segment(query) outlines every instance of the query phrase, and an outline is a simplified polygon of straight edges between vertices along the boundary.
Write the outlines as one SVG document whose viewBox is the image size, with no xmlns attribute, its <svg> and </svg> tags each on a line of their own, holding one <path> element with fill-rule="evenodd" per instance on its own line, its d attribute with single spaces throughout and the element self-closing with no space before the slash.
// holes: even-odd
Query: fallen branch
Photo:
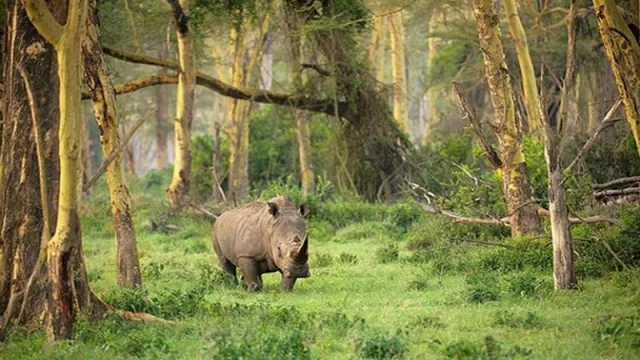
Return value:
<svg viewBox="0 0 640 360">
<path fill-rule="evenodd" d="M 321 67 L 320 65 L 307 63 L 302 63 L 301 65 L 302 69 L 310 69 L 314 70 L 320 74 L 327 77 L 332 76 L 331 72 Z"/>
<path fill-rule="evenodd" d="M 575 158 L 570 164 L 564 171 L 565 174 L 571 171 L 582 157 L 583 157 L 585 153 L 589 151 L 595 142 L 598 136 L 606 129 L 614 124 L 621 119 L 613 119 L 613 116 L 621 104 L 621 100 L 618 100 L 609 110 L 599 125 L 594 132 L 594 133 L 583 146 Z M 565 180 L 568 178 L 566 176 Z"/>
<path fill-rule="evenodd" d="M 218 215 L 215 214 L 206 209 L 205 207 L 190 200 L 187 203 L 190 207 L 198 211 L 210 219 L 214 221 L 218 219 Z"/>
<path fill-rule="evenodd" d="M 636 176 L 632 177 L 629 177 L 613 180 L 603 184 L 594 184 L 592 185 L 593 189 L 598 190 L 602 190 L 610 188 L 619 185 L 624 185 L 632 183 L 639 183 L 640 181 L 640 176 Z"/>
<path fill-rule="evenodd" d="M 335 103 L 334 99 L 320 99 L 302 95 L 297 95 L 246 87 L 235 87 L 208 75 L 198 72 L 196 76 L 196 83 L 224 96 L 242 100 L 250 100 L 260 103 L 274 104 L 293 107 L 298 109 L 324 113 L 332 116 L 337 114 L 342 115 L 347 113 L 347 102 L 341 102 Z M 156 66 L 179 71 L 179 64 L 175 62 L 144 55 L 135 54 L 105 46 L 103 46 L 104 53 L 115 58 L 125 61 L 141 64 Z M 145 87 L 163 84 L 177 84 L 179 75 L 162 74 L 151 76 L 143 77 L 128 83 L 115 85 L 116 94 L 120 94 L 134 91 Z"/>
<path fill-rule="evenodd" d="M 103 162 L 100 167 L 96 172 L 83 186 L 83 192 L 87 192 L 104 173 L 111 164 L 126 148 L 128 144 L 132 137 L 135 133 L 148 118 L 150 118 L 154 111 L 153 109 L 149 110 L 137 121 L 124 138 L 119 147 L 113 151 L 111 153 Z"/>
<path fill-rule="evenodd" d="M 468 217 L 457 214 L 453 212 L 441 209 L 436 208 L 424 203 L 420 203 L 421 207 L 426 213 L 446 216 L 452 218 L 454 223 L 474 223 L 492 225 L 498 225 L 503 226 L 510 227 L 507 217 L 498 219 L 490 218 L 484 218 Z"/>
<path fill-rule="evenodd" d="M 611 189 L 598 191 L 594 192 L 594 194 L 595 198 L 599 200 L 600 199 L 604 197 L 611 197 L 628 195 L 633 194 L 640 194 L 640 187 L 631 187 L 633 188 L 617 189 Z"/>
</svg>

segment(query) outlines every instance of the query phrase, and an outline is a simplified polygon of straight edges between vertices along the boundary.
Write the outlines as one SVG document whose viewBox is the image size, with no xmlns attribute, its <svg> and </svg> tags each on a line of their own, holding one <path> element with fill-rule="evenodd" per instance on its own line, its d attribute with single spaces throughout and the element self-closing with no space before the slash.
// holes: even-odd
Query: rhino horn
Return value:
<svg viewBox="0 0 640 360">
<path fill-rule="evenodd" d="M 308 234 L 307 234 L 304 239 L 300 248 L 297 250 L 294 258 L 297 260 L 306 260 L 308 253 Z"/>
</svg>

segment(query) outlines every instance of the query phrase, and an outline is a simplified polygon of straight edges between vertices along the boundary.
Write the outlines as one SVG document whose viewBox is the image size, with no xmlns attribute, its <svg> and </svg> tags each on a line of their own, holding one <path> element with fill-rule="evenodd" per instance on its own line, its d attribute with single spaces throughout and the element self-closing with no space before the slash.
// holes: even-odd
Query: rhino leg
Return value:
<svg viewBox="0 0 640 360">
<path fill-rule="evenodd" d="M 262 286 L 262 282 L 261 275 L 258 264 L 255 260 L 248 258 L 238 258 L 238 264 L 242 272 L 242 279 L 246 285 L 248 290 L 253 292 L 261 290 Z"/>
<path fill-rule="evenodd" d="M 224 272 L 230 276 L 233 280 L 234 284 L 238 284 L 236 272 L 236 266 L 232 263 L 223 255 L 221 250 L 214 236 L 213 246 L 217 256 L 220 264 Z"/>
</svg>

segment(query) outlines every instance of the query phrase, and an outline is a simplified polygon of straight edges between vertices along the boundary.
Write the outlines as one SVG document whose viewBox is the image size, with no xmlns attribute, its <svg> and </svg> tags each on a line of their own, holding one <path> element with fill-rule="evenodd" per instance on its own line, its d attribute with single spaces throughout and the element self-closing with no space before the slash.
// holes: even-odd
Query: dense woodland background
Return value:
<svg viewBox="0 0 640 360">
<path fill-rule="evenodd" d="M 640 195 L 640 2 L 628 0 L 490 0 L 456 1 L 270 0 L 4 0 L 0 16 L 3 32 L 0 139 L 0 351 L 11 357 L 127 358 L 131 357 L 300 358 L 635 358 L 639 345 Z M 210 244 L 211 222 L 226 209 L 283 194 L 312 208 L 307 227 L 311 238 L 311 278 L 300 282 L 293 294 L 281 294 L 268 281 L 263 294 L 251 295 L 229 284 L 214 261 Z M 45 340 L 77 339 L 64 345 L 44 345 Z"/>
</svg>

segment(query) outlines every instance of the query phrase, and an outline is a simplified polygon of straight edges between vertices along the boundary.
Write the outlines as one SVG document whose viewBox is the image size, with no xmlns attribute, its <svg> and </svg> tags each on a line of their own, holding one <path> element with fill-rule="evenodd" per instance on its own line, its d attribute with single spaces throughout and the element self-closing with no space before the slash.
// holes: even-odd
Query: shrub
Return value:
<svg viewBox="0 0 640 360">
<path fill-rule="evenodd" d="M 355 265 L 359 262 L 357 256 L 349 253 L 343 252 L 341 252 L 339 256 L 338 261 L 343 264 Z"/>
<path fill-rule="evenodd" d="M 499 311 L 494 314 L 495 321 L 494 322 L 495 325 L 507 327 L 512 328 L 535 329 L 539 329 L 544 327 L 544 320 L 534 313 L 532 312 L 526 312 L 526 314 L 522 315 L 509 311 Z"/>
<path fill-rule="evenodd" d="M 245 329 L 243 333 L 238 336 L 233 336 L 228 333 L 218 333 L 213 336 L 213 343 L 208 355 L 213 355 L 213 358 L 230 359 L 282 360 L 306 359 L 310 359 L 310 350 L 303 340 L 304 340 L 300 330 L 296 329 L 287 331 L 283 334 L 276 332 L 270 332 L 262 333 L 254 329 Z"/>
<path fill-rule="evenodd" d="M 395 239 L 398 235 L 398 229 L 388 222 L 372 222 L 369 221 L 350 225 L 338 231 L 332 240 L 341 243 L 351 242 L 374 238 L 379 238 L 389 240 Z"/>
<path fill-rule="evenodd" d="M 362 339 L 359 340 L 357 344 L 357 351 L 363 358 L 374 359 L 390 359 L 403 356 L 407 349 L 398 336 L 375 335 L 375 336 Z"/>
<path fill-rule="evenodd" d="M 399 254 L 399 250 L 397 244 L 390 243 L 385 246 L 378 248 L 376 252 L 376 257 L 379 262 L 384 264 L 398 260 Z"/>
<path fill-rule="evenodd" d="M 468 285 L 466 297 L 469 302 L 474 303 L 482 303 L 490 301 L 496 301 L 500 299 L 500 291 L 497 280 L 493 274 L 480 273 L 469 277 L 466 280 Z"/>
<path fill-rule="evenodd" d="M 365 319 L 356 316 L 352 320 L 345 314 L 341 312 L 337 312 L 326 315 L 321 316 L 320 319 L 315 321 L 322 329 L 327 329 L 335 333 L 338 337 L 342 337 L 346 336 L 349 331 L 353 328 L 357 326 L 365 326 Z"/>
<path fill-rule="evenodd" d="M 599 339 L 607 342 L 613 346 L 621 346 L 640 349 L 640 316 L 637 315 L 633 316 L 611 316 L 599 322 L 598 335 Z"/>
<path fill-rule="evenodd" d="M 311 263 L 313 267 L 318 267 L 318 268 L 330 266 L 333 262 L 333 258 L 330 254 L 318 253 L 316 251 L 312 257 Z"/>
<path fill-rule="evenodd" d="M 388 221 L 396 227 L 402 230 L 402 232 L 406 232 L 412 225 L 416 221 L 423 217 L 424 212 L 417 204 L 413 203 L 404 202 L 400 202 L 392 205 L 388 211 Z"/>
<path fill-rule="evenodd" d="M 521 272 L 508 276 L 503 279 L 503 285 L 507 293 L 517 296 L 524 297 L 532 297 L 536 295 L 549 293 L 553 290 L 553 286 L 550 282 L 539 280 L 536 276 L 529 272 Z"/>
<path fill-rule="evenodd" d="M 522 270 L 526 268 L 534 269 L 544 271 L 548 271 L 552 269 L 552 251 L 546 244 L 540 243 L 533 243 L 526 249 L 513 250 L 507 249 L 493 249 L 482 254 L 479 258 L 475 267 L 487 271 L 497 271 L 505 273 Z"/>
<path fill-rule="evenodd" d="M 427 279 L 421 278 L 423 279 L 417 279 L 410 282 L 408 288 L 409 290 L 422 291 L 426 291 L 428 287 L 428 283 Z"/>
<path fill-rule="evenodd" d="M 421 316 L 411 321 L 407 326 L 413 328 L 419 327 L 417 328 L 444 328 L 446 325 L 440 321 L 440 318 L 435 316 Z"/>
<path fill-rule="evenodd" d="M 486 335 L 482 344 L 476 344 L 466 340 L 456 341 L 445 344 L 436 339 L 431 345 L 444 356 L 449 359 L 488 360 L 509 359 L 519 357 L 525 357 L 531 355 L 532 349 L 522 348 L 519 346 L 515 346 L 505 351 L 497 341 L 491 335 Z"/>
</svg>

